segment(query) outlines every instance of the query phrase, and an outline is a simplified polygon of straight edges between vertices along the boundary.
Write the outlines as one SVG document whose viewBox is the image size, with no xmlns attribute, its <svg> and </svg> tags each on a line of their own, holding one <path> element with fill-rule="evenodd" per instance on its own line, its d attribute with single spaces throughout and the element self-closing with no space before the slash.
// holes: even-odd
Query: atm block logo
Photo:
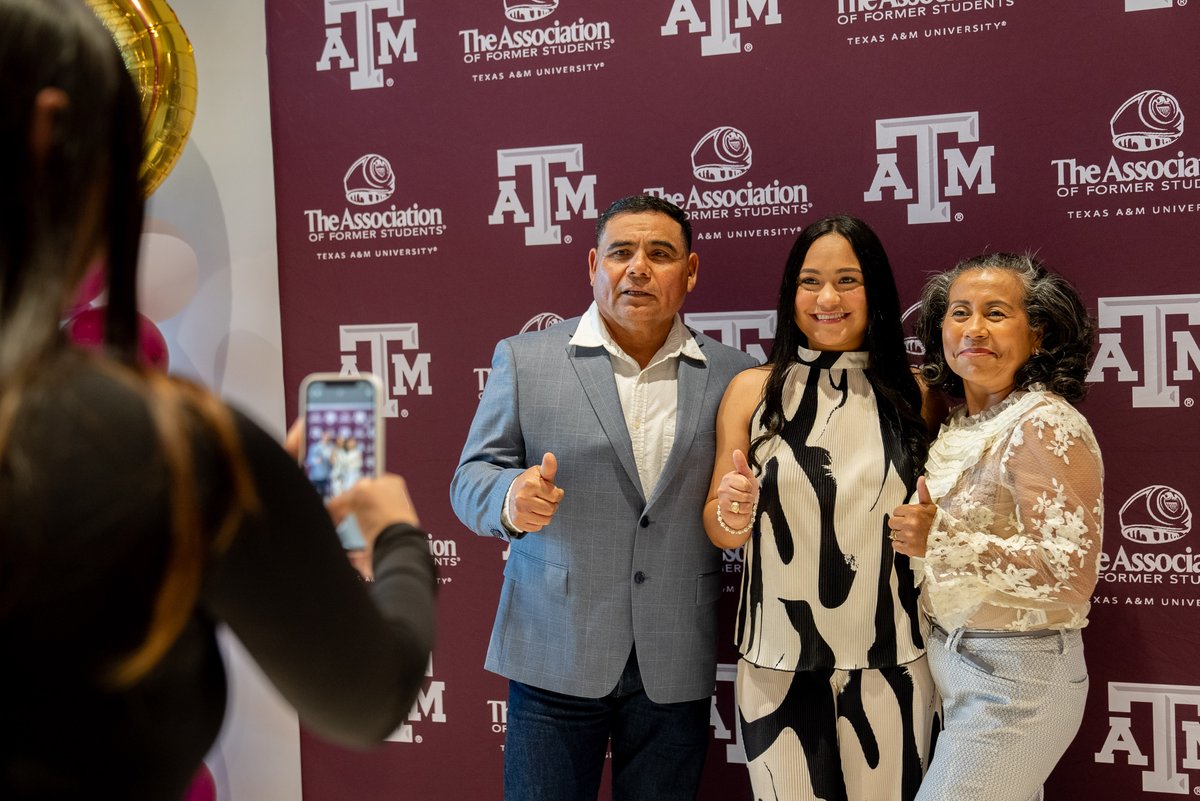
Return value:
<svg viewBox="0 0 1200 801">
<path fill-rule="evenodd" d="M 325 0 L 325 43 L 316 67 L 317 71 L 328 71 L 335 68 L 350 71 L 350 86 L 353 91 L 393 86 L 393 79 L 386 76 L 384 68 L 397 60 L 407 63 L 418 59 L 415 42 L 416 19 L 404 18 L 404 0 Z"/>
<path fill-rule="evenodd" d="M 767 349 L 776 336 L 776 312 L 772 310 L 756 310 L 752 311 L 685 312 L 684 322 L 687 326 L 712 336 L 723 344 L 743 351 L 764 363 L 767 358 Z"/>
<path fill-rule="evenodd" d="M 1192 407 L 1195 399 L 1181 395 L 1181 385 L 1192 382 L 1200 363 L 1200 349 L 1193 331 L 1200 323 L 1200 294 L 1112 297 L 1098 297 L 1099 346 L 1097 354 L 1086 379 L 1090 382 L 1116 381 L 1131 384 L 1131 403 L 1134 408 Z M 1140 332 L 1141 350 L 1127 347 L 1126 337 L 1127 329 L 1130 341 L 1136 341 Z"/>
<path fill-rule="evenodd" d="M 553 245 L 572 242 L 570 235 L 564 236 L 558 223 L 578 218 L 595 220 L 598 215 L 595 203 L 596 175 L 584 173 L 583 144 L 572 144 L 502 149 L 497 151 L 498 196 L 492 212 L 487 219 L 489 225 L 501 225 L 509 222 L 523 225 L 526 246 Z"/>
<path fill-rule="evenodd" d="M 386 738 L 389 742 L 410 743 L 422 743 L 425 736 L 418 731 L 426 724 L 444 724 L 448 721 L 445 709 L 445 700 L 446 682 L 434 679 L 433 657 L 431 655 L 426 672 L 427 684 L 420 690 L 406 720 L 399 728 Z"/>
<path fill-rule="evenodd" d="M 1142 789 L 1146 792 L 1181 795 L 1192 795 L 1192 777 L 1188 771 L 1200 771 L 1200 687 L 1194 686 L 1110 682 L 1108 686 L 1109 730 L 1103 746 L 1094 756 L 1096 763 L 1121 764 L 1142 769 Z"/>
<path fill-rule="evenodd" d="M 707 10 L 707 20 L 696 6 L 696 0 L 673 0 L 667 19 L 660 29 L 660 36 L 667 37 L 677 35 L 682 28 L 692 34 L 703 34 L 700 38 L 701 53 L 702 57 L 729 55 L 751 51 L 754 46 L 750 43 L 743 44 L 741 31 L 755 24 L 766 25 L 777 25 L 782 23 L 778 0 L 709 0 Z"/>
<path fill-rule="evenodd" d="M 716 682 L 710 705 L 710 723 L 713 739 L 723 745 L 725 760 L 728 764 L 746 764 L 747 760 L 741 734 L 740 716 L 736 705 L 735 690 L 737 671 L 737 664 L 718 663 L 717 667 Z"/>
<path fill-rule="evenodd" d="M 869 189 L 864 194 L 865 202 L 885 201 L 885 191 L 895 200 L 912 201 L 907 204 L 908 224 L 919 224 L 951 222 L 952 208 L 946 197 L 962 197 L 969 189 L 980 195 L 994 194 L 996 190 L 992 175 L 995 146 L 978 144 L 981 140 L 979 112 L 969 112 L 876 120 L 877 167 Z M 958 145 L 975 145 L 967 150 Z M 952 219 L 962 219 L 961 213 Z"/>
<path fill-rule="evenodd" d="M 433 391 L 430 379 L 431 353 L 419 351 L 419 327 L 417 323 L 341 325 L 339 331 L 342 375 L 356 375 L 362 372 L 371 372 L 383 382 L 387 396 L 384 403 L 384 415 L 388 417 L 408 417 L 409 411 L 399 407 L 399 400 L 413 394 L 421 396 L 431 395 Z M 369 355 L 368 369 L 364 370 L 359 358 L 359 349 L 365 349 Z"/>
<path fill-rule="evenodd" d="M 1158 10 L 1171 8 L 1176 4 L 1176 0 L 1125 0 L 1125 12 L 1152 10 Z M 1186 4 L 1187 0 L 1178 0 L 1178 5 L 1182 6 Z"/>
</svg>

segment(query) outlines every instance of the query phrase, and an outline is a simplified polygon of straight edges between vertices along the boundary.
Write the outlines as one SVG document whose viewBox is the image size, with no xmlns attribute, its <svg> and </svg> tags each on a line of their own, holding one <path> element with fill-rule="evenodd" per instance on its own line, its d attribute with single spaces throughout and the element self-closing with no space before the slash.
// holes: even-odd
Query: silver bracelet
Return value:
<svg viewBox="0 0 1200 801">
<path fill-rule="evenodd" d="M 749 521 L 746 526 L 741 529 L 735 530 L 729 527 L 724 520 L 719 499 L 716 510 L 716 519 L 720 527 L 729 534 L 735 536 L 743 536 L 752 530 L 754 523 L 758 502 L 757 497 L 751 507 Z"/>
</svg>

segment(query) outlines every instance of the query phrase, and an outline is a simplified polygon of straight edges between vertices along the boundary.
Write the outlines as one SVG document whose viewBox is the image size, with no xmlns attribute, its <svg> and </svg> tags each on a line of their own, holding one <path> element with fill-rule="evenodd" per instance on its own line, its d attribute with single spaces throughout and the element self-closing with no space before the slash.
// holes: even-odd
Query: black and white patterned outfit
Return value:
<svg viewBox="0 0 1200 801">
<path fill-rule="evenodd" d="M 756 450 L 760 495 L 753 534 L 747 543 L 736 640 L 741 656 L 737 679 L 737 699 L 754 796 L 765 801 L 818 798 L 827 801 L 907 801 L 915 796 L 924 771 L 937 702 L 925 660 L 925 642 L 919 626 L 918 593 L 908 558 L 891 550 L 887 522 L 891 511 L 912 493 L 918 468 L 905 453 L 896 425 L 882 422 L 875 392 L 866 376 L 867 352 L 819 352 L 800 348 L 799 361 L 789 369 L 783 393 L 784 424 L 781 432 Z M 751 419 L 750 442 L 763 433 L 761 404 Z"/>
</svg>

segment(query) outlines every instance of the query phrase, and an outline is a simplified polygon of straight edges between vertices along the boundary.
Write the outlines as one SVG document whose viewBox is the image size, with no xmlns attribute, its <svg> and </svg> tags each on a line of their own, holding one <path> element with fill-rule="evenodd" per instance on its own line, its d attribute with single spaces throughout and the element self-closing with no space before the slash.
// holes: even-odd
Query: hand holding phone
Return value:
<svg viewBox="0 0 1200 801">
<path fill-rule="evenodd" d="M 388 525 L 403 523 L 419 527 L 419 519 L 403 478 L 394 474 L 385 474 L 375 478 L 363 479 L 353 487 L 330 501 L 328 509 L 336 522 L 351 514 L 357 518 L 360 527 L 370 542 Z"/>
<path fill-rule="evenodd" d="M 382 400 L 382 385 L 374 375 L 366 374 L 344 376 L 334 373 L 314 373 L 306 377 L 301 384 L 300 407 L 304 428 L 301 462 L 310 481 L 326 502 L 350 488 L 363 478 L 379 476 L 384 471 Z M 338 526 L 338 533 L 346 550 L 363 550 L 366 543 L 353 515 L 348 515 Z"/>
</svg>

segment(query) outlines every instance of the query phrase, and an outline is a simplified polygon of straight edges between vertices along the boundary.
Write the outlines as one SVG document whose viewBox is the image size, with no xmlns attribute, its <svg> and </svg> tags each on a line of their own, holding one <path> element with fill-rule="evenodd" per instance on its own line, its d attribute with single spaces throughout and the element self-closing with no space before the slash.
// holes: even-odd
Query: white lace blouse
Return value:
<svg viewBox="0 0 1200 801">
<path fill-rule="evenodd" d="M 943 629 L 1027 630 L 1080 628 L 1086 625 L 1090 597 L 1096 583 L 1103 525 L 1103 462 L 1093 432 L 1084 417 L 1061 397 L 1046 391 L 1017 391 L 996 406 L 970 417 L 962 406 L 952 413 L 931 449 L 926 466 L 928 489 L 939 508 L 929 534 L 923 570 L 922 606 L 927 615 Z"/>
</svg>

